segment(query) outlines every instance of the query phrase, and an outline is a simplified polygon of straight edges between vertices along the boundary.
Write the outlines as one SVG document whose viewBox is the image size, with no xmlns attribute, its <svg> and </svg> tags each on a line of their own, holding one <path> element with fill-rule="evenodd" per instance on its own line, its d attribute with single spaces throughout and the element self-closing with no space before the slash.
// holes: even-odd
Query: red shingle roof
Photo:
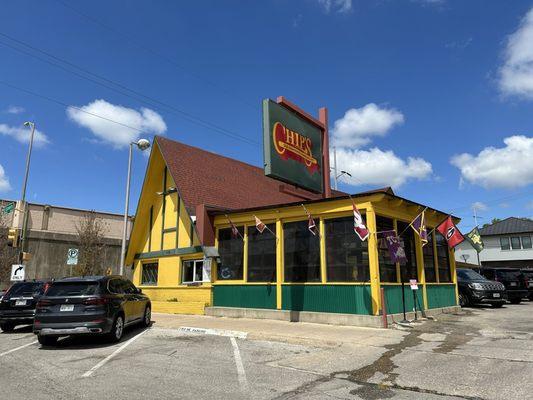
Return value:
<svg viewBox="0 0 533 400">
<path fill-rule="evenodd" d="M 249 164 L 162 137 L 155 137 L 170 173 L 173 178 L 179 193 L 190 213 L 194 214 L 197 205 L 204 204 L 211 207 L 218 207 L 229 210 L 264 206 L 301 201 L 303 199 L 318 199 L 322 196 L 300 189 L 265 176 L 263 169 Z M 342 195 L 342 192 L 334 192 L 334 195 Z"/>
</svg>

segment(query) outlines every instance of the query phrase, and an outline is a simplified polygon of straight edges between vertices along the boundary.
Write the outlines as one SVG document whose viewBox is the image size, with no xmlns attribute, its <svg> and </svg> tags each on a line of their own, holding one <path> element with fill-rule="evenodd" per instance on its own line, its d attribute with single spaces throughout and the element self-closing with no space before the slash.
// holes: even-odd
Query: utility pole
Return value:
<svg viewBox="0 0 533 400">
<path fill-rule="evenodd" d="M 474 216 L 473 214 L 473 216 L 476 228 L 478 227 L 477 214 L 476 208 L 474 204 L 473 209 Z M 478 266 L 481 266 L 480 258 L 479 253 L 476 248 L 477 260 L 478 262 Z"/>
<path fill-rule="evenodd" d="M 334 186 L 335 190 L 338 190 L 338 184 L 337 163 L 336 148 L 337 147 L 333 146 L 333 150 L 334 164 L 333 168 L 334 176 Z"/>
<path fill-rule="evenodd" d="M 29 174 L 30 164 L 33 144 L 35 129 L 35 122 L 25 122 L 23 126 L 31 127 L 31 131 L 28 152 L 26 162 L 25 174 L 23 183 L 21 199 L 21 206 L 23 210 L 23 218 L 20 251 L 19 258 L 20 256 L 20 262 L 23 262 L 23 255 L 25 247 L 26 241 L 27 230 L 28 216 L 29 211 L 25 201 L 26 195 L 27 185 Z"/>
</svg>

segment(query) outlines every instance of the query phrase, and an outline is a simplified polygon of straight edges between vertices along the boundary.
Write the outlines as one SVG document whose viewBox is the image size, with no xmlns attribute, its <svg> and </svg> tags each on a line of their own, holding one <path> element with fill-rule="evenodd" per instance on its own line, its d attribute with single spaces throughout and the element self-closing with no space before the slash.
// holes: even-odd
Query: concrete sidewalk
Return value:
<svg viewBox="0 0 533 400">
<path fill-rule="evenodd" d="M 311 323 L 256 319 L 215 317 L 205 316 L 153 313 L 154 326 L 159 328 L 176 329 L 183 327 L 188 327 L 246 332 L 251 340 L 268 340 L 299 344 L 310 344 L 326 346 L 335 346 L 341 344 L 350 344 L 376 346 L 384 346 L 400 342 L 407 333 L 399 330 L 317 324 Z"/>
</svg>

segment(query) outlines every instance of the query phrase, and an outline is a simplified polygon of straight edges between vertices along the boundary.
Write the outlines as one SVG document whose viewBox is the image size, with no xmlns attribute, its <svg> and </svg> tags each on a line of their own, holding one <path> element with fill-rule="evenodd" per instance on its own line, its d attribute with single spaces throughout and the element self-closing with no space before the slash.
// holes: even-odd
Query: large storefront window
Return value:
<svg viewBox="0 0 533 400">
<path fill-rule="evenodd" d="M 378 233 L 378 254 L 380 277 L 380 282 L 398 282 L 397 275 L 396 264 L 392 262 L 386 243 L 382 236 Z M 389 231 L 394 230 L 393 224 L 393 220 L 385 217 L 376 216 L 376 224 L 378 232 Z"/>
<path fill-rule="evenodd" d="M 444 237 L 439 233 L 435 231 L 436 239 L 437 257 L 439 278 L 439 282 L 451 282 L 450 263 L 448 246 L 446 241 Z"/>
<path fill-rule="evenodd" d="M 428 235 L 428 243 L 425 245 L 423 247 L 424 265 L 425 277 L 426 282 L 437 282 L 436 275 L 434 256 L 433 240 L 433 232 Z"/>
<path fill-rule="evenodd" d="M 226 228 L 224 229 L 220 229 L 218 235 L 218 249 L 221 261 L 217 268 L 217 280 L 243 280 L 243 257 L 244 243 L 241 237 L 233 237 L 231 228 Z M 237 228 L 242 236 L 243 234 L 243 226 Z"/>
<path fill-rule="evenodd" d="M 410 279 L 418 279 L 418 275 L 416 257 L 416 245 L 415 236 L 416 234 L 409 224 L 404 222 L 398 221 L 397 224 L 398 234 L 401 234 L 400 239 L 403 245 L 405 252 L 407 260 L 405 264 L 400 264 L 401 277 L 404 282 L 409 282 Z"/>
<path fill-rule="evenodd" d="M 248 282 L 276 282 L 276 237 L 266 229 L 261 234 L 254 225 L 248 228 Z M 274 232 L 275 230 L 275 224 L 267 224 L 267 228 Z"/>
<path fill-rule="evenodd" d="M 312 234 L 308 228 L 308 220 L 288 223 L 284 223 L 284 255 L 285 277 L 285 282 L 317 282 L 321 281 L 320 268 L 320 238 Z"/>
<path fill-rule="evenodd" d="M 353 217 L 345 217 L 347 218 L 329 219 L 325 221 L 326 262 L 327 268 L 327 282 L 364 282 L 369 281 L 369 270 L 368 241 L 361 241 L 358 236 L 354 233 L 353 226 Z"/>
</svg>

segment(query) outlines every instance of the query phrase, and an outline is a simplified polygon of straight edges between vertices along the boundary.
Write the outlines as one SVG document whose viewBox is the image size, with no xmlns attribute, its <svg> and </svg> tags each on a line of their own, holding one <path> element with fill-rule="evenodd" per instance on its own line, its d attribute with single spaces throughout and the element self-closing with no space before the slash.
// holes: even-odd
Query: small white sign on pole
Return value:
<svg viewBox="0 0 533 400">
<path fill-rule="evenodd" d="M 410 286 L 412 290 L 418 290 L 418 286 L 417 281 L 416 279 L 410 279 Z"/>
<path fill-rule="evenodd" d="M 11 281 L 13 282 L 24 281 L 25 277 L 25 265 L 21 264 L 15 264 L 13 265 L 12 266 L 11 277 Z"/>
<path fill-rule="evenodd" d="M 67 257 L 67 265 L 77 265 L 78 263 L 78 261 L 79 249 L 75 248 L 71 248 L 68 250 Z"/>
</svg>

